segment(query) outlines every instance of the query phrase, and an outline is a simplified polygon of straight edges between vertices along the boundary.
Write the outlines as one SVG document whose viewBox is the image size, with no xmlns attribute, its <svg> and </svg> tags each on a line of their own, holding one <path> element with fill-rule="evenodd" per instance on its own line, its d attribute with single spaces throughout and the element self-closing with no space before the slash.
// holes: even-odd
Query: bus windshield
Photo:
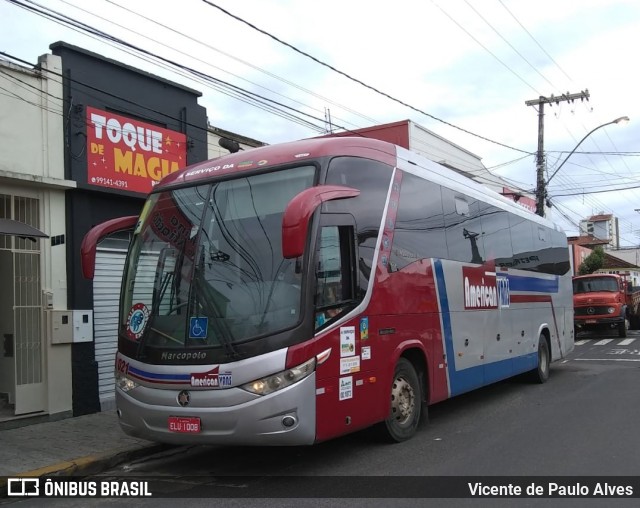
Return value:
<svg viewBox="0 0 640 508">
<path fill-rule="evenodd" d="M 300 320 L 301 296 L 301 259 L 285 259 L 282 254 L 282 215 L 287 204 L 295 195 L 314 184 L 315 166 L 302 167 L 152 194 L 140 218 L 125 270 L 120 324 L 121 336 L 157 348 L 225 347 L 292 327 Z"/>
</svg>

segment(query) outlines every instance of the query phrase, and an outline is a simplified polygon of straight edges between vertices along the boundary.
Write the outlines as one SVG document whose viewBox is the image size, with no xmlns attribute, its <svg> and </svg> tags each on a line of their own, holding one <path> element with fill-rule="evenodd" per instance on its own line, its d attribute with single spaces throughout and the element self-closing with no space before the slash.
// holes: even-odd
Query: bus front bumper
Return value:
<svg viewBox="0 0 640 508">
<path fill-rule="evenodd" d="M 221 390 L 188 390 L 190 403 L 182 408 L 178 402 L 178 395 L 184 390 L 138 387 L 127 393 L 116 387 L 116 403 L 120 424 L 124 432 L 132 436 L 158 442 L 174 444 L 266 445 L 309 445 L 314 443 L 316 431 L 316 409 L 315 372 L 296 384 L 265 396 L 249 395 L 238 387 Z M 199 425 L 186 425 L 189 431 L 181 432 L 170 430 L 170 419 L 180 418 L 186 421 L 197 421 Z M 243 402 L 225 406 L 220 400 L 243 399 Z M 236 395 L 231 390 L 240 390 Z"/>
</svg>

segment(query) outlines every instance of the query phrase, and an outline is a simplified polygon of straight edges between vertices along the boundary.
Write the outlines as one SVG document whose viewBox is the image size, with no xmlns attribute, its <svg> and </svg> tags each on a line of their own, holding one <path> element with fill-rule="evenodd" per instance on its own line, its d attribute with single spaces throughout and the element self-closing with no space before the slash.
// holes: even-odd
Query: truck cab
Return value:
<svg viewBox="0 0 640 508">
<path fill-rule="evenodd" d="M 637 306 L 633 303 L 636 299 L 631 286 L 623 276 L 616 274 L 591 274 L 573 277 L 574 325 L 576 333 L 583 331 L 589 331 L 617 329 L 619 337 L 623 338 L 627 336 L 627 330 L 632 326 L 636 329 L 638 322 L 636 314 Z"/>
</svg>

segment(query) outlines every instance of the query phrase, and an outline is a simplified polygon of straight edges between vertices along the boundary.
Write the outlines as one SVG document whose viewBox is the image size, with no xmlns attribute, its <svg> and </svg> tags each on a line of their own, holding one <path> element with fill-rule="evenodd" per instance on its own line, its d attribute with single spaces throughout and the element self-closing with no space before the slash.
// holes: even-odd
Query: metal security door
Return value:
<svg viewBox="0 0 640 508">
<path fill-rule="evenodd" d="M 14 338 L 15 394 L 15 414 L 18 415 L 42 411 L 46 410 L 46 387 L 43 373 L 44 367 L 42 324 L 43 315 L 41 303 L 41 288 L 40 241 L 14 237 L 12 253 L 13 263 Z M 13 196 L 13 205 L 14 219 L 37 228 L 39 224 L 39 203 L 37 199 Z"/>
</svg>

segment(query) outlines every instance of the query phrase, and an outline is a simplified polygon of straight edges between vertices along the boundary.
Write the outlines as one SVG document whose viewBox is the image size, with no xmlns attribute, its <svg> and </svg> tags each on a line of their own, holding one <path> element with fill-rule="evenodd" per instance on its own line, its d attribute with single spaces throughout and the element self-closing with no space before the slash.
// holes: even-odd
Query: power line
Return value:
<svg viewBox="0 0 640 508">
<path fill-rule="evenodd" d="M 593 166 L 593 171 L 610 176 L 614 176 L 621 181 L 612 184 L 617 186 L 622 185 L 632 185 L 634 181 L 630 181 L 629 176 L 622 175 L 615 169 L 607 157 L 605 156 L 606 161 L 613 173 L 603 171 L 599 171 L 594 168 L 598 166 L 589 153 L 587 158 Z M 583 190 L 587 187 L 583 184 L 576 184 L 575 180 L 571 177 L 570 173 L 566 173 L 561 180 L 564 184 L 563 186 L 565 191 L 569 190 L 577 186 Z M 588 196 L 587 199 L 593 208 L 601 210 L 605 209 L 609 207 L 602 203 L 594 196 Z M 569 152 L 569 155 L 559 164 L 560 158 L 557 159 L 556 167 L 553 170 L 552 177 L 556 174 L 561 164 L 568 163 L 578 167 L 585 167 L 567 160 L 573 152 Z M 626 200 L 634 208 L 634 201 L 625 191 L 620 198 Z M 597 148 L 600 148 L 597 142 L 595 141 L 596 137 L 588 137 L 588 142 L 595 144 Z M 576 147 L 580 145 L 577 140 L 566 126 L 565 129 L 577 144 Z M 582 179 L 587 175 L 581 172 L 580 179 Z M 599 181 L 596 185 L 592 185 L 591 188 L 600 186 Z M 602 131 L 606 132 L 608 130 L 605 126 Z M 619 219 L 621 224 L 627 222 Z M 584 130 L 587 131 L 586 127 L 583 126 Z M 637 191 L 632 192 L 637 195 Z"/>
<path fill-rule="evenodd" d="M 151 22 L 191 41 L 201 45 L 220 54 L 277 80 L 299 90 L 357 116 L 365 120 L 374 124 L 379 123 L 378 121 L 355 110 L 297 84 L 285 78 L 221 50 L 202 41 L 177 30 L 117 3 L 112 0 L 105 1 L 141 18 Z M 264 88 L 260 85 L 233 74 L 223 69 L 219 69 L 230 74 L 255 85 Z M 276 92 L 269 90 L 273 93 L 281 95 Z M 290 97 L 286 97 L 291 100 L 295 100 Z"/>
<path fill-rule="evenodd" d="M 541 45 L 535 38 L 519 20 L 507 7 L 502 0 L 498 0 L 503 7 L 520 26 L 529 36 L 534 42 L 543 52 L 569 80 L 573 82 L 572 78 L 567 74 L 564 70 L 553 58 Z"/>
<path fill-rule="evenodd" d="M 577 155 L 583 154 L 584 155 L 611 155 L 623 157 L 635 157 L 640 156 L 640 152 L 636 151 L 575 151 L 574 154 Z M 549 154 L 554 153 L 561 154 L 559 155 L 570 153 L 566 150 L 545 150 L 545 153 Z"/>
<path fill-rule="evenodd" d="M 98 87 L 94 87 L 80 80 L 74 79 L 67 76 L 69 82 L 82 86 L 88 89 L 136 106 L 150 112 L 161 113 L 165 118 L 177 121 L 181 121 L 186 125 L 195 129 L 207 133 L 209 129 L 183 120 L 183 119 L 166 114 L 145 106 L 141 104 L 109 92 Z M 0 74 L 3 74 L 9 78 L 19 87 L 32 93 L 28 88 L 32 88 L 57 100 L 64 102 L 63 98 L 42 90 L 24 81 L 17 77 L 0 70 Z M 10 97 L 29 104 L 40 109 L 48 111 L 61 117 L 65 117 L 63 110 L 54 110 L 49 107 L 33 102 L 10 91 L 3 88 L 0 88 L 10 93 Z M 10 58 L 19 63 L 37 68 L 36 66 L 19 58 L 0 51 L 0 55 Z M 38 70 L 46 72 L 57 77 L 63 78 L 63 75 L 49 69 L 38 68 Z M 97 99 L 102 99 L 102 97 L 85 90 L 87 96 Z M 78 119 L 84 127 L 89 126 L 86 118 Z M 216 146 L 207 140 L 207 147 Z M 138 113 L 124 109 L 124 113 L 130 112 Z"/>
<path fill-rule="evenodd" d="M 496 35 L 497 35 L 523 60 L 541 77 L 553 88 L 556 89 L 558 88 L 545 77 L 534 65 L 530 63 L 528 59 L 524 56 L 502 35 L 488 20 L 484 18 L 476 8 L 472 6 L 468 0 L 465 0 L 465 3 L 491 28 Z"/>
<path fill-rule="evenodd" d="M 640 189 L 640 184 L 626 187 L 620 187 L 605 189 L 595 190 L 584 192 L 567 193 L 561 194 L 556 194 L 551 197 L 561 197 L 585 195 L 594 194 L 599 194 L 603 193 L 623 191 L 627 190 Z"/>
<path fill-rule="evenodd" d="M 556 204 L 555 208 L 558 213 L 574 227 L 577 229 L 579 236 L 582 232 L 579 222 L 584 219 L 581 218 L 571 210 L 563 205 Z M 637 241 L 629 238 L 625 233 L 618 232 L 618 236 L 619 240 L 623 240 L 631 244 L 636 244 Z M 570 217 L 569 217 L 568 213 L 573 213 L 573 215 L 578 217 L 578 222 Z M 632 228 L 632 223 L 628 223 L 629 224 Z"/>
<path fill-rule="evenodd" d="M 223 88 L 215 88 L 219 91 L 237 99 L 301 124 L 319 133 L 324 132 L 323 119 L 309 114 L 274 100 L 255 93 L 186 66 L 178 63 L 132 44 L 86 24 L 70 18 L 52 9 L 47 8 L 29 0 L 25 1 L 35 6 L 24 4 L 17 0 L 7 0 L 8 2 L 47 18 L 56 22 L 87 33 L 90 35 L 127 48 L 145 56 L 158 60 L 162 63 L 189 73 L 199 79 L 204 80 L 211 86 Z M 291 112 L 297 113 L 319 122 L 321 125 L 315 124 L 303 118 L 295 116 Z M 351 132 L 348 128 L 338 125 L 340 129 Z M 170 117 L 162 112 L 154 111 L 159 114 Z M 40 10 L 34 6 L 44 10 Z"/>
<path fill-rule="evenodd" d="M 555 60 L 515 15 L 504 3 L 502 0 L 499 0 L 500 4 L 530 38 L 547 57 L 566 77 L 571 83 L 573 80 L 567 73 Z M 604 207 L 591 197 L 590 199 L 594 205 L 591 206 L 597 206 L 601 208 Z M 567 178 L 562 178 L 562 181 L 573 183 L 571 179 Z M 588 152 L 576 152 L 574 153 L 595 154 L 598 152 Z M 576 142 L 575 136 L 565 127 L 571 136 Z M 602 152 L 603 155 L 608 154 L 607 152 Z M 553 151 L 547 151 L 544 153 L 550 153 Z"/>
<path fill-rule="evenodd" d="M 530 152 L 517 148 L 508 145 L 477 134 L 439 118 L 421 109 L 411 105 L 356 78 L 319 59 L 308 53 L 284 41 L 272 34 L 260 28 L 248 21 L 207 0 L 201 0 L 206 4 L 217 9 L 232 18 L 244 24 L 283 45 L 325 67 L 370 90 L 395 102 L 437 121 L 470 135 L 491 143 L 516 151 L 529 154 Z"/>
<path fill-rule="evenodd" d="M 203 64 L 210 66 L 219 71 L 223 72 L 243 81 L 286 99 L 315 111 L 320 112 L 319 110 L 290 97 L 270 89 L 257 83 L 251 81 L 212 64 L 210 61 L 198 58 L 192 53 L 188 54 L 179 50 L 174 46 L 170 46 L 159 40 L 150 37 L 144 34 L 139 32 L 89 11 L 64 0 L 58 0 L 63 3 L 83 12 L 115 26 L 126 30 L 157 45 L 162 46 Z M 118 7 L 169 30 L 190 40 L 198 42 L 197 40 L 170 28 L 136 12 L 121 6 L 108 0 L 107 1 L 113 5 Z M 350 123 L 352 126 L 359 127 L 354 124 L 338 117 L 334 117 L 343 122 Z M 211 46 L 204 45 L 212 50 L 217 50 Z"/>
<path fill-rule="evenodd" d="M 480 46 L 502 65 L 510 72 L 520 80 L 520 81 L 539 95 L 541 94 L 529 83 L 498 57 L 467 30 L 457 21 L 443 9 L 437 4 L 432 0 L 432 3 L 446 16 L 463 31 L 475 42 Z"/>
</svg>

